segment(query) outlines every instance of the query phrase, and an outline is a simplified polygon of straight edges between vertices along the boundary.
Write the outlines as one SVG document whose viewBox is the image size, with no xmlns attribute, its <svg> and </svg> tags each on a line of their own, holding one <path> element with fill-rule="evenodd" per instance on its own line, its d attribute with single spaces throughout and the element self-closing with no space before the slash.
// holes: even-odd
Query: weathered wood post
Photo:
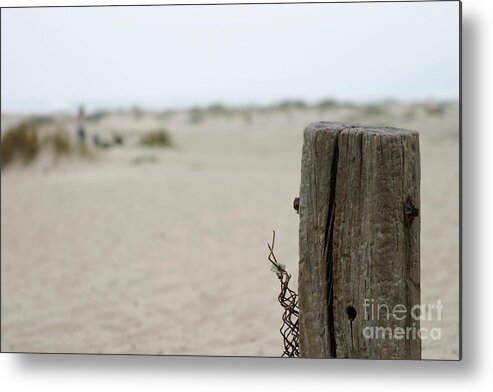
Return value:
<svg viewBox="0 0 493 392">
<path fill-rule="evenodd" d="M 299 208 L 300 219 L 299 236 L 299 253 L 300 356 L 316 358 L 342 358 L 421 359 L 420 322 L 420 220 L 419 216 L 420 196 L 419 187 L 420 177 L 419 139 L 416 131 L 383 127 L 365 127 L 339 123 L 321 122 L 311 124 L 304 130 Z"/>
</svg>

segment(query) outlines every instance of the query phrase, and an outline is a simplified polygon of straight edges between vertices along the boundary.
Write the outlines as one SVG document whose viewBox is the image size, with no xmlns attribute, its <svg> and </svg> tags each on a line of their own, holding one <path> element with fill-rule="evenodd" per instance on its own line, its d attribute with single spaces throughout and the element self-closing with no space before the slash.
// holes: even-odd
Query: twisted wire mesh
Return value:
<svg viewBox="0 0 493 392">
<path fill-rule="evenodd" d="M 272 265 L 271 270 L 276 273 L 281 285 L 281 289 L 278 300 L 284 310 L 282 317 L 282 325 L 280 329 L 280 332 L 283 338 L 284 351 L 281 357 L 299 357 L 299 317 L 298 296 L 296 292 L 289 288 L 289 284 L 291 277 L 286 270 L 285 265 L 279 263 L 274 254 L 275 232 L 273 232 L 272 244 L 267 244 L 270 252 L 268 258 Z"/>
</svg>

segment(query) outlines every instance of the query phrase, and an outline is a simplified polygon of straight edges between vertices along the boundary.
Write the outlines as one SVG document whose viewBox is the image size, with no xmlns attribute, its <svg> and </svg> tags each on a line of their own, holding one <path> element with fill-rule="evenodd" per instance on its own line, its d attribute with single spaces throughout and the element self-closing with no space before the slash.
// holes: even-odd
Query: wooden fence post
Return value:
<svg viewBox="0 0 493 392">
<path fill-rule="evenodd" d="M 299 208 L 300 219 L 299 236 L 299 253 L 300 356 L 316 358 L 348 358 L 421 359 L 420 318 L 420 194 L 419 190 L 420 176 L 419 137 L 416 131 L 383 127 L 367 127 L 338 123 L 320 122 L 311 124 L 304 130 Z"/>
</svg>

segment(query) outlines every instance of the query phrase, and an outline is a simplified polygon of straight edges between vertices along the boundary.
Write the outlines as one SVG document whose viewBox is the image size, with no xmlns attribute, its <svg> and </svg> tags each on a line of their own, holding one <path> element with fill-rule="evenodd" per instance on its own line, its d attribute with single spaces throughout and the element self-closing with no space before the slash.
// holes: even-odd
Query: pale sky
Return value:
<svg viewBox="0 0 493 392">
<path fill-rule="evenodd" d="M 320 4 L 204 6 L 1 9 L 1 93 L 2 111 L 43 112 L 54 110 L 72 110 L 82 103 L 89 109 L 138 106 L 162 109 L 217 103 L 232 104 L 266 104 L 286 99 L 301 99 L 311 102 L 326 98 L 354 101 L 367 101 L 385 99 L 459 99 L 459 2 L 424 2 L 420 3 Z"/>
</svg>

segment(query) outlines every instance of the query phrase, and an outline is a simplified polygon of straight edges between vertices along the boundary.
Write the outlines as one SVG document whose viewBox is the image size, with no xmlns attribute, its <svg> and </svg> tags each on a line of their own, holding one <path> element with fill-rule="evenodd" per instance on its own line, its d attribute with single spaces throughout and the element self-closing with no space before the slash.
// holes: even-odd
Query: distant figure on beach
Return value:
<svg viewBox="0 0 493 392">
<path fill-rule="evenodd" d="M 77 134 L 80 145 L 84 145 L 85 143 L 86 132 L 85 129 L 85 114 L 84 107 L 81 105 L 79 108 L 77 119 Z"/>
</svg>

